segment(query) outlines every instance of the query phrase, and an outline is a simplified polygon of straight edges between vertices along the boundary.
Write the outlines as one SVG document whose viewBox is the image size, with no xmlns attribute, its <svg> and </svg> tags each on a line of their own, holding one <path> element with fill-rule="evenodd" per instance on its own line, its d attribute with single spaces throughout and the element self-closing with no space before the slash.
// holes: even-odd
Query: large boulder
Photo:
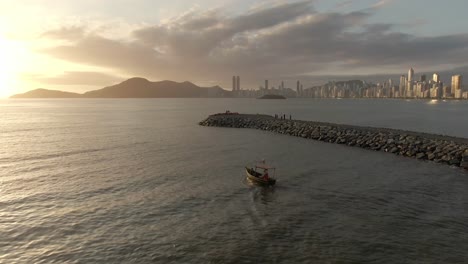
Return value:
<svg viewBox="0 0 468 264">
<path fill-rule="evenodd" d="M 460 166 L 460 160 L 459 160 L 455 158 L 454 158 L 450 160 L 449 163 L 451 165 Z"/>
<path fill-rule="evenodd" d="M 460 163 L 460 167 L 461 167 L 468 170 L 468 161 L 463 161 Z"/>
<path fill-rule="evenodd" d="M 430 160 L 434 160 L 436 156 L 435 155 L 434 153 L 428 153 L 428 157 L 426 157 Z"/>
<path fill-rule="evenodd" d="M 461 167 L 468 170 L 468 148 L 463 154 L 463 158 L 461 164 L 460 162 L 460 167 Z"/>
<path fill-rule="evenodd" d="M 468 161 L 468 149 L 466 149 L 463 154 L 463 159 L 464 161 Z"/>
<path fill-rule="evenodd" d="M 424 153 L 420 153 L 416 154 L 416 156 L 417 159 L 422 159 L 426 157 L 426 154 Z"/>
</svg>

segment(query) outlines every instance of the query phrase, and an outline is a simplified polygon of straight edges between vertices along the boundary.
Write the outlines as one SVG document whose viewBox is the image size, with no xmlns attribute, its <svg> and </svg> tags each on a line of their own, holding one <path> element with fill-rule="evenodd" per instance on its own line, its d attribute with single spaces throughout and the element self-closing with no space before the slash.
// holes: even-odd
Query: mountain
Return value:
<svg viewBox="0 0 468 264">
<path fill-rule="evenodd" d="M 40 89 L 35 90 L 22 94 L 12 96 L 12 98 L 97 98 L 182 98 L 217 97 L 231 97 L 231 92 L 224 90 L 220 86 L 208 87 L 200 87 L 190 82 L 184 82 L 180 83 L 172 81 L 151 82 L 143 78 L 135 77 L 122 82 L 116 85 L 110 86 L 97 90 L 87 92 L 83 94 L 78 94 L 59 91 Z"/>
<path fill-rule="evenodd" d="M 10 97 L 12 98 L 77 98 L 81 97 L 81 95 L 77 93 L 66 92 L 54 90 L 50 90 L 39 88 L 41 89 L 38 89 L 32 90 L 22 94 L 17 94 Z"/>
<path fill-rule="evenodd" d="M 82 97 L 91 98 L 164 98 L 211 97 L 216 97 L 225 96 L 224 90 L 219 87 L 214 87 L 206 88 L 200 87 L 190 82 L 184 82 L 180 83 L 172 81 L 149 82 L 147 79 L 135 77 L 116 85 L 110 86 L 98 90 L 87 92 Z"/>
</svg>

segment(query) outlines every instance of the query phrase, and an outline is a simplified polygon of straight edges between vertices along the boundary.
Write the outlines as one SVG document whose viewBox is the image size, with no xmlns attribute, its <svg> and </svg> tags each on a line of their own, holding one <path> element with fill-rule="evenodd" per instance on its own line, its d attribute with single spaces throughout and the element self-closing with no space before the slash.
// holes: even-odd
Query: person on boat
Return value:
<svg viewBox="0 0 468 264">
<path fill-rule="evenodd" d="M 267 181 L 269 180 L 268 170 L 266 168 L 264 171 L 263 179 Z"/>
</svg>

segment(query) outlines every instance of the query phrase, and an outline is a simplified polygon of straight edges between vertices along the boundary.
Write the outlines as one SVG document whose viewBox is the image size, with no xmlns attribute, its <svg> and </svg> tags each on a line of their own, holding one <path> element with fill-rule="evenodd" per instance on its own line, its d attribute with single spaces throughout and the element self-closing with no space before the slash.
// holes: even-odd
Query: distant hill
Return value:
<svg viewBox="0 0 468 264">
<path fill-rule="evenodd" d="M 50 90 L 39 88 L 41 89 L 38 89 L 32 90 L 22 94 L 19 94 L 11 96 L 11 98 L 80 98 L 81 96 L 80 94 L 76 93 L 66 92 L 54 90 Z"/>
<path fill-rule="evenodd" d="M 220 86 L 208 87 L 200 87 L 190 82 L 184 82 L 180 83 L 172 81 L 151 82 L 143 78 L 135 77 L 113 86 L 109 86 L 101 89 L 87 92 L 83 94 L 71 93 L 59 91 L 40 89 L 35 90 L 22 94 L 15 95 L 10 98 L 186 98 L 209 97 L 230 97 L 232 92 L 224 90 Z"/>
</svg>

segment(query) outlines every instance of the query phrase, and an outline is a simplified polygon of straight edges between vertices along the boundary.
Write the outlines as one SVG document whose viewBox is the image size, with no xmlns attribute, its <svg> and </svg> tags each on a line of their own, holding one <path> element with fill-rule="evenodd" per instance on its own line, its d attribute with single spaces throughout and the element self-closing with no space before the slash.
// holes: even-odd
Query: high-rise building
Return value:
<svg viewBox="0 0 468 264">
<path fill-rule="evenodd" d="M 411 68 L 410 69 L 408 72 L 407 85 L 406 90 L 409 97 L 412 97 L 413 91 L 413 82 L 414 70 L 415 69 Z"/>
<path fill-rule="evenodd" d="M 462 90 L 462 76 L 460 75 L 455 75 L 453 76 L 452 77 L 452 83 L 451 92 L 455 98 L 461 98 Z"/>
<path fill-rule="evenodd" d="M 232 81 L 233 79 L 232 86 L 232 91 L 236 91 L 237 86 L 236 83 L 236 76 L 233 76 Z"/>
<path fill-rule="evenodd" d="M 240 76 L 237 76 L 236 79 L 236 90 L 239 91 L 240 91 Z"/>
<path fill-rule="evenodd" d="M 420 77 L 420 82 L 425 82 L 426 80 L 426 75 L 424 74 L 423 73 Z"/>
<path fill-rule="evenodd" d="M 440 81 L 440 77 L 439 74 L 435 73 L 433 75 L 433 82 L 438 83 Z"/>
<path fill-rule="evenodd" d="M 452 87 L 446 86 L 443 88 L 443 98 L 447 98 L 451 97 L 451 92 L 450 88 Z"/>
<path fill-rule="evenodd" d="M 408 82 L 412 82 L 413 80 L 414 73 L 414 69 L 412 68 L 410 68 L 408 72 Z"/>
<path fill-rule="evenodd" d="M 404 97 L 405 93 L 407 80 L 405 75 L 402 75 L 400 78 L 399 92 L 399 96 L 402 97 Z"/>
<path fill-rule="evenodd" d="M 440 83 L 433 82 L 432 87 L 429 91 L 430 91 L 430 98 L 439 99 L 441 99 L 443 95 L 443 90 Z"/>
<path fill-rule="evenodd" d="M 284 81 L 282 81 L 281 84 L 281 90 L 285 89 L 284 88 Z"/>
<path fill-rule="evenodd" d="M 268 90 L 269 88 L 268 84 L 268 80 L 265 80 L 265 89 Z"/>
<path fill-rule="evenodd" d="M 301 94 L 300 85 L 300 81 L 297 81 L 297 85 L 296 90 L 297 95 L 299 98 Z"/>
</svg>

